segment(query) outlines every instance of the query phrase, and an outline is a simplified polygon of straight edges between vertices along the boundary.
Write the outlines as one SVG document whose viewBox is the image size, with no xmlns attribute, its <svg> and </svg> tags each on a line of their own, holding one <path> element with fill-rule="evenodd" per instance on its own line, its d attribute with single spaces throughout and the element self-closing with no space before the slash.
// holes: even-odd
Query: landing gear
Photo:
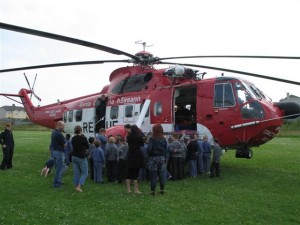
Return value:
<svg viewBox="0 0 300 225">
<path fill-rule="evenodd" d="M 236 152 L 236 158 L 244 158 L 251 159 L 253 155 L 253 153 L 251 149 L 249 148 L 239 148 L 241 149 L 237 149 Z"/>
</svg>

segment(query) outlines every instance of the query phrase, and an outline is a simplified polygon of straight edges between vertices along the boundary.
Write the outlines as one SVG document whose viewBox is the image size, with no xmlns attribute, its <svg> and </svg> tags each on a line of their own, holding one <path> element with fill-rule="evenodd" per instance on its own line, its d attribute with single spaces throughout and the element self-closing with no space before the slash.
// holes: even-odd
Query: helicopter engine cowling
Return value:
<svg viewBox="0 0 300 225">
<path fill-rule="evenodd" d="M 282 110 L 285 118 L 288 119 L 294 119 L 300 116 L 300 105 L 295 102 L 278 102 L 274 103 L 278 108 Z"/>
</svg>

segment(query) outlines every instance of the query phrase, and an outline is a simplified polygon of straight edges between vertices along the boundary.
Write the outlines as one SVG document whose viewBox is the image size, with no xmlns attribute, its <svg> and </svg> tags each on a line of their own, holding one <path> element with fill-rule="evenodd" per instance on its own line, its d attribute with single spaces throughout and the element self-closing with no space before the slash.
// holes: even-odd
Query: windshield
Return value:
<svg viewBox="0 0 300 225">
<path fill-rule="evenodd" d="M 241 85 L 243 85 L 247 91 L 249 94 L 250 92 L 250 94 L 253 99 L 257 99 L 261 100 L 264 99 L 262 100 L 272 101 L 268 96 L 263 93 L 265 92 L 263 92 L 257 87 L 253 84 L 248 83 L 241 81 Z"/>
<path fill-rule="evenodd" d="M 235 85 L 236 94 L 238 103 L 241 104 L 242 104 L 249 101 L 249 100 L 254 99 L 256 98 L 254 94 L 246 88 L 248 87 L 242 83 L 238 82 L 236 82 Z"/>
</svg>

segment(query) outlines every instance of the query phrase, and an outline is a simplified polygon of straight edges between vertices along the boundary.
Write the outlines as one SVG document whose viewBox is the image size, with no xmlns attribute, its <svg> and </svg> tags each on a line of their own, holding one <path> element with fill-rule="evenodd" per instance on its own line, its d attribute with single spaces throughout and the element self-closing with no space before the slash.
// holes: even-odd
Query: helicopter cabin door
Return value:
<svg viewBox="0 0 300 225">
<path fill-rule="evenodd" d="M 101 97 L 96 100 L 95 105 L 95 114 L 94 119 L 95 129 L 95 133 L 98 133 L 100 128 L 105 128 L 105 118 L 106 110 L 107 96 L 106 98 L 103 94 Z"/>
<path fill-rule="evenodd" d="M 175 131 L 186 130 L 195 130 L 197 129 L 196 118 L 196 109 L 197 109 L 196 105 L 197 87 L 195 86 L 187 86 L 183 87 L 177 88 L 174 91 L 174 105 L 174 119 L 175 117 L 174 124 L 174 129 Z"/>
</svg>

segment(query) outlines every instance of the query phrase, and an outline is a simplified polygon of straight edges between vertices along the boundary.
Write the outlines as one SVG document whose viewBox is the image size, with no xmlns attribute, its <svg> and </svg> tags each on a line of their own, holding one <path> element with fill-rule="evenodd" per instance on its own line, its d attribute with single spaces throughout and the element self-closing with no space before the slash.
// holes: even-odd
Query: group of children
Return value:
<svg viewBox="0 0 300 225">
<path fill-rule="evenodd" d="M 166 162 L 168 166 L 165 172 L 165 179 L 180 180 L 185 177 L 187 167 L 188 174 L 190 177 L 194 177 L 198 174 L 209 174 L 211 178 L 220 176 L 220 158 L 223 152 L 217 139 L 213 139 L 213 146 L 208 142 L 208 138 L 205 134 L 201 139 L 197 133 L 188 136 L 183 133 L 181 135 L 174 133 L 168 140 L 169 146 Z M 89 167 L 90 178 L 96 182 L 101 184 L 104 183 L 103 175 L 105 171 L 108 182 L 113 182 L 122 183 L 125 177 L 126 165 L 126 158 L 128 150 L 128 146 L 123 137 L 119 136 L 106 138 L 105 133 L 105 129 L 101 129 L 95 138 L 91 137 L 88 139 L 89 143 L 89 148 L 87 152 Z M 66 134 L 65 161 L 66 168 L 70 165 L 71 158 L 72 146 L 69 134 Z M 45 177 L 50 173 L 51 169 L 54 165 L 54 161 L 52 157 L 45 163 L 45 167 L 42 170 L 41 175 L 45 175 Z M 148 173 L 146 167 L 140 168 L 139 179 L 140 181 L 148 179 Z M 144 145 L 141 149 L 146 159 L 147 157 L 147 151 L 148 139 L 145 135 L 144 140 Z"/>
</svg>

